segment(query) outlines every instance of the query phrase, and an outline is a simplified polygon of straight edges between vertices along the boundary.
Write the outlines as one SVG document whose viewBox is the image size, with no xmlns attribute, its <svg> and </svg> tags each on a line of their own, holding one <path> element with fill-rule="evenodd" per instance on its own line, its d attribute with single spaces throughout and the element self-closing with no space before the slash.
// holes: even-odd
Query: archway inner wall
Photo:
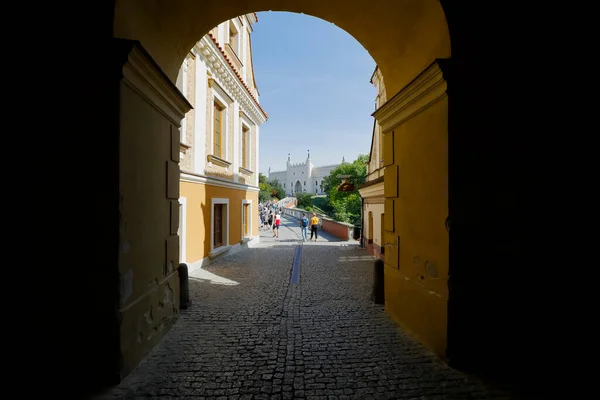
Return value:
<svg viewBox="0 0 600 400">
<path fill-rule="evenodd" d="M 324 2 L 320 0 L 261 0 L 226 2 L 183 1 L 171 3 L 130 0 L 116 2 L 114 37 L 138 40 L 170 80 L 175 81 L 182 59 L 199 38 L 222 21 L 250 12 L 268 10 L 298 12 L 318 17 L 335 24 L 353 36 L 372 55 L 383 74 L 388 95 L 400 93 L 389 112 L 402 118 L 376 116 L 381 123 L 385 119 L 393 130 L 385 135 L 386 239 L 386 309 L 394 319 L 443 358 L 446 348 L 447 316 L 448 236 L 443 223 L 448 213 L 447 124 L 447 100 L 443 91 L 434 99 L 429 99 L 417 78 L 430 70 L 434 59 L 450 57 L 450 40 L 443 10 L 437 0 L 412 1 L 408 0 L 356 1 L 335 0 Z M 138 307 L 121 307 L 123 321 L 129 321 L 126 327 L 122 325 L 120 341 L 124 376 L 141 359 L 166 330 L 157 331 L 157 323 L 147 321 L 147 316 L 160 307 L 162 289 L 146 283 L 163 277 L 146 273 L 146 267 L 125 268 L 120 264 L 121 278 L 132 269 L 142 269 L 132 276 L 131 286 L 140 289 L 126 301 Z M 143 221 L 147 218 L 160 218 L 167 227 L 169 214 L 158 200 L 155 210 L 145 207 L 130 207 L 122 217 L 128 221 Z M 166 249 L 159 237 L 149 238 L 144 224 L 130 224 L 128 233 L 149 240 L 136 243 L 139 248 Z M 129 107 L 125 119 L 136 121 L 146 121 L 156 117 L 148 115 L 148 109 Z M 145 151 L 145 157 L 157 156 L 155 164 L 145 158 L 145 162 L 159 166 L 164 160 L 157 155 L 165 153 L 153 148 Z M 124 176 L 120 186 L 128 188 L 137 187 Z M 157 265 L 167 257 L 162 253 L 157 255 Z M 425 85 L 441 82 L 426 80 Z M 121 159 L 132 159 L 125 154 L 121 154 Z M 129 195 L 141 197 L 143 193 L 133 193 Z M 418 100 L 419 108 L 410 105 Z M 416 89 L 418 96 L 411 96 Z"/>
</svg>

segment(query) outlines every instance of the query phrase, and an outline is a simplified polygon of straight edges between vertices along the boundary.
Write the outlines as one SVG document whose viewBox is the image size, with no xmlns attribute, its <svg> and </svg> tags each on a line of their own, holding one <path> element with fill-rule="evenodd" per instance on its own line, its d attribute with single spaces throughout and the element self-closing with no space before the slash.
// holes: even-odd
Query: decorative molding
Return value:
<svg viewBox="0 0 600 400">
<path fill-rule="evenodd" d="M 382 175 L 378 177 L 367 181 L 358 187 L 359 191 L 360 190 L 384 181 L 384 176 L 382 173 Z"/>
<path fill-rule="evenodd" d="M 249 128 L 251 128 L 251 124 L 252 126 L 254 123 L 250 117 L 244 112 L 241 109 L 239 112 L 240 122 L 245 125 Z"/>
<path fill-rule="evenodd" d="M 214 155 L 210 154 L 207 157 L 208 162 L 210 162 L 216 165 L 227 168 L 232 165 L 232 163 Z"/>
<path fill-rule="evenodd" d="M 197 174 L 185 171 L 181 171 L 180 180 L 185 182 L 198 183 L 214 186 L 235 189 L 245 191 L 254 192 L 258 192 L 260 189 L 256 186 L 247 185 L 239 183 L 224 179 L 207 176 L 208 175 Z"/>
<path fill-rule="evenodd" d="M 187 151 L 192 147 L 182 142 L 180 142 L 179 149 L 179 159 L 182 159 L 187 153 Z"/>
<path fill-rule="evenodd" d="M 411 82 L 390 99 L 372 114 L 381 127 L 383 132 L 387 132 L 404 122 L 421 111 L 427 108 L 437 101 L 447 96 L 447 84 L 443 76 L 443 72 L 439 65 L 438 61 L 434 61 Z"/>
<path fill-rule="evenodd" d="M 225 91 L 221 85 L 212 78 L 209 78 L 208 83 L 209 88 L 213 89 L 213 95 L 216 91 L 217 97 L 217 99 L 219 99 L 219 102 L 225 102 L 224 106 L 227 107 L 232 104 L 235 100 Z M 220 100 L 218 96 L 222 97 L 222 100 L 221 98 Z"/>
<path fill-rule="evenodd" d="M 223 52 L 208 34 L 195 44 L 194 51 L 195 55 L 199 56 L 214 73 L 214 76 L 209 76 L 209 87 L 218 79 L 222 83 L 224 91 L 231 93 L 231 97 L 237 100 L 254 124 L 259 125 L 267 121 L 267 116 L 242 80 L 238 74 L 226 59 Z M 214 82 L 210 82 L 211 78 Z"/>
<path fill-rule="evenodd" d="M 238 68 L 242 68 L 243 66 L 243 64 L 236 51 L 230 44 L 231 43 L 226 43 L 225 46 L 227 50 L 227 52 L 231 54 L 239 66 Z M 239 36 L 239 31 L 238 34 Z"/>
<path fill-rule="evenodd" d="M 384 192 L 385 194 L 384 187 L 384 183 L 385 182 L 381 181 L 373 185 L 367 186 L 368 187 L 363 187 L 358 189 L 359 192 L 361 197 L 366 199 L 367 198 L 379 197 L 384 198 Z"/>
<path fill-rule="evenodd" d="M 249 215 L 248 219 L 249 223 L 248 227 L 249 235 L 244 236 L 243 226 L 244 222 L 242 218 L 240 218 L 240 229 L 241 235 L 240 244 L 243 244 L 245 239 L 248 241 L 252 238 L 252 214 L 254 213 L 253 208 L 253 203 L 251 199 L 242 199 L 241 206 L 241 212 L 240 216 L 243 216 L 244 212 L 244 206 L 248 204 L 249 210 Z"/>
<path fill-rule="evenodd" d="M 254 172 L 248 169 L 243 167 L 239 167 L 239 172 L 244 174 L 246 175 L 250 175 L 254 174 Z"/>
<path fill-rule="evenodd" d="M 229 198 L 217 198 L 213 197 L 211 200 L 211 207 L 210 211 L 211 215 L 210 224 L 210 248 L 209 257 L 212 258 L 222 252 L 229 250 L 231 247 L 229 242 L 230 222 L 230 203 Z M 221 204 L 226 206 L 225 211 L 226 215 L 222 219 L 222 224 L 224 218 L 223 231 L 223 244 L 217 248 L 214 247 L 215 242 L 215 238 L 214 231 L 215 223 L 214 225 L 215 217 L 214 212 L 216 204 Z"/>
<path fill-rule="evenodd" d="M 365 204 L 385 204 L 385 198 L 381 197 L 373 197 L 371 198 L 365 198 L 364 201 Z"/>
<path fill-rule="evenodd" d="M 164 73 L 152 58 L 138 42 L 131 42 L 131 48 L 128 55 L 128 59 L 122 69 L 123 77 L 123 82 L 145 99 L 155 108 L 175 125 L 179 128 L 181 125 L 181 121 L 189 110 L 194 108 L 185 97 Z"/>
</svg>

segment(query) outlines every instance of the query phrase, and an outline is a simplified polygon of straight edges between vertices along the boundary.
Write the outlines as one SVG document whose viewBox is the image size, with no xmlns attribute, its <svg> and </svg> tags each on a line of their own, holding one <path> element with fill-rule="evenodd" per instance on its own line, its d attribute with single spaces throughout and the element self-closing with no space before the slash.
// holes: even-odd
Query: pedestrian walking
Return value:
<svg viewBox="0 0 600 400">
<path fill-rule="evenodd" d="M 300 221 L 301 233 L 302 241 L 307 241 L 308 239 L 307 234 L 307 230 L 309 223 L 309 221 L 305 213 L 303 213 Z"/>
<path fill-rule="evenodd" d="M 310 239 L 313 240 L 313 234 L 315 243 L 317 240 L 317 227 L 318 229 L 319 220 L 315 213 L 313 213 L 311 218 L 310 221 L 311 236 Z"/>
</svg>

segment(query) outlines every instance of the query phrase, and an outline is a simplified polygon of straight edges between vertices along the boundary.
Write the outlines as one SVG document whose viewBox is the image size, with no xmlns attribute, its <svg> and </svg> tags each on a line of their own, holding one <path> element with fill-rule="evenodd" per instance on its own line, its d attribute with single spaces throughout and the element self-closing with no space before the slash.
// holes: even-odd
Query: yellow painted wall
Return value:
<svg viewBox="0 0 600 400">
<path fill-rule="evenodd" d="M 393 216 L 393 232 L 386 232 L 386 243 L 399 242 L 399 253 L 386 247 L 385 289 L 386 309 L 393 318 L 443 358 L 446 348 L 449 250 L 447 233 L 444 223 L 448 213 L 447 178 L 447 96 L 393 129 L 394 164 L 388 167 L 397 171 L 397 179 L 385 169 L 386 189 L 393 190 L 392 186 L 397 185 L 398 196 L 386 205 L 386 218 Z"/>
<path fill-rule="evenodd" d="M 364 234 L 367 238 L 372 240 L 375 245 L 382 246 L 381 228 L 381 216 L 384 212 L 384 204 L 365 204 L 365 221 Z M 370 211 L 373 213 L 373 228 L 372 226 L 373 236 L 371 237 L 367 234 L 370 230 L 370 225 L 368 216 Z"/>
<path fill-rule="evenodd" d="M 178 240 L 172 225 L 172 203 L 177 204 L 177 186 L 179 174 L 177 163 L 171 160 L 171 131 L 178 135 L 178 129 L 144 97 L 135 92 L 129 85 L 121 84 L 121 113 L 139 117 L 122 119 L 120 141 L 120 227 L 119 259 L 120 295 L 120 330 L 123 373 L 128 373 L 151 348 L 155 345 L 178 315 L 179 305 L 179 280 L 176 272 L 178 256 Z M 167 163 L 174 168 L 166 169 Z M 175 182 L 175 191 L 170 190 Z"/>
<path fill-rule="evenodd" d="M 180 196 L 186 198 L 186 261 L 192 263 L 200 260 L 208 256 L 210 249 L 211 221 L 211 198 L 229 198 L 229 244 L 234 245 L 240 242 L 242 225 L 241 226 L 242 203 L 243 199 L 252 201 L 252 236 L 258 236 L 258 192 L 246 191 L 203 184 L 194 182 L 180 181 Z"/>
<path fill-rule="evenodd" d="M 246 13 L 271 10 L 302 13 L 320 18 L 333 23 L 350 34 L 365 47 L 381 70 L 384 79 L 388 97 L 396 93 L 436 58 L 446 58 L 450 56 L 450 40 L 445 15 L 439 0 L 378 0 L 375 5 L 372 0 L 259 0 L 216 2 L 191 1 L 177 2 L 165 6 L 161 3 L 144 0 L 116 0 L 114 31 L 115 37 L 139 40 L 173 81 L 185 56 L 198 40 L 220 23 Z"/>
</svg>

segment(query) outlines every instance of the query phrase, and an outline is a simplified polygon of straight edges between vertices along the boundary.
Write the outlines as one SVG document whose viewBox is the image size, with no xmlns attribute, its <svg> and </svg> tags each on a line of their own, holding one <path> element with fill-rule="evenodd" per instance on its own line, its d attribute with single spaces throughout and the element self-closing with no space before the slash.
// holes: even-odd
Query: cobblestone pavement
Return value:
<svg viewBox="0 0 600 400">
<path fill-rule="evenodd" d="M 475 380 L 447 367 L 400 329 L 387 315 L 382 306 L 375 305 L 369 299 L 371 289 L 373 258 L 354 242 L 334 241 L 325 234 L 316 242 L 300 243 L 297 223 L 286 220 L 277 240 L 270 230 L 261 230 L 261 244 L 225 258 L 190 275 L 191 308 L 181 311 L 181 317 L 165 338 L 126 380 L 98 399 L 166 398 L 211 399 L 307 399 L 491 399 L 510 398 L 485 388 Z M 292 265 L 297 246 L 302 246 L 299 284 L 290 284 Z"/>
</svg>

